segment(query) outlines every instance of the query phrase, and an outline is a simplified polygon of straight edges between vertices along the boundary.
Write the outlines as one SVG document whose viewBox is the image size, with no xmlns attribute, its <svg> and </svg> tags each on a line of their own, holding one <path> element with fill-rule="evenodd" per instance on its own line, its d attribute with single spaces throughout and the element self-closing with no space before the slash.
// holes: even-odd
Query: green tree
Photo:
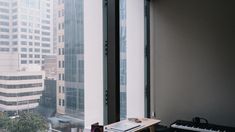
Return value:
<svg viewBox="0 0 235 132">
<path fill-rule="evenodd" d="M 0 116 L 0 131 L 6 131 L 7 127 L 10 123 L 10 118 L 9 118 L 4 114 L 1 113 Z"/>
<path fill-rule="evenodd" d="M 10 132 L 43 132 L 47 130 L 48 126 L 47 127 L 47 123 L 39 114 L 31 113 L 23 113 L 17 118 L 13 119 L 9 119 L 9 118 L 4 121 L 3 122 L 2 124 L 3 128 Z"/>
</svg>

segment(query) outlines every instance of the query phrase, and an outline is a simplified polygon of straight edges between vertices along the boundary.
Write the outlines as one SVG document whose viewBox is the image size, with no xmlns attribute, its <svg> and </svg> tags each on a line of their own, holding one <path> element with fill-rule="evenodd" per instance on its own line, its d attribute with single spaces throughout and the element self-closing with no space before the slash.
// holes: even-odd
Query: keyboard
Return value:
<svg viewBox="0 0 235 132">
<path fill-rule="evenodd" d="M 235 128 L 231 127 L 222 126 L 218 125 L 204 123 L 196 124 L 194 123 L 189 121 L 177 120 L 177 121 L 172 124 L 171 123 L 171 127 L 173 131 L 174 132 L 235 132 Z"/>
</svg>

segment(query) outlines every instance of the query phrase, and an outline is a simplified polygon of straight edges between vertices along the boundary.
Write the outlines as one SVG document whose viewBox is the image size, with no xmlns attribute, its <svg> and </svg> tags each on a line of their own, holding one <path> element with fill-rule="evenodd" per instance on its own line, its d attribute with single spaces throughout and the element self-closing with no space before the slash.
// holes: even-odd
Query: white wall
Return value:
<svg viewBox="0 0 235 132">
<path fill-rule="evenodd" d="M 183 0 L 154 0 L 152 4 L 154 7 L 152 12 L 154 17 L 151 22 L 153 22 L 152 28 L 153 37 L 151 46 L 153 49 L 152 53 L 153 55 L 152 72 L 153 76 L 152 85 L 155 89 L 155 110 L 157 118 L 161 119 L 163 124 L 168 124 L 168 125 L 178 119 L 190 120 L 195 116 L 199 116 L 207 118 L 210 123 L 235 126 L 235 103 L 234 99 L 235 87 L 235 38 L 235 7 L 234 9 L 235 1 L 199 0 L 195 1 Z"/>
<path fill-rule="evenodd" d="M 92 124 L 98 122 L 103 125 L 103 96 L 104 98 L 103 91 L 103 4 L 102 6 L 103 2 L 102 0 L 84 0 L 84 50 L 85 48 L 84 55 L 85 79 L 84 87 L 85 87 L 84 91 L 85 93 L 84 98 L 85 96 L 85 129 L 90 129 L 91 125 Z"/>
<path fill-rule="evenodd" d="M 127 73 L 127 83 L 126 87 L 127 101 L 127 117 L 144 117 L 145 111 L 145 107 L 144 103 L 145 99 L 144 94 L 144 86 L 144 53 L 144 0 L 126 0 L 126 45 Z"/>
</svg>

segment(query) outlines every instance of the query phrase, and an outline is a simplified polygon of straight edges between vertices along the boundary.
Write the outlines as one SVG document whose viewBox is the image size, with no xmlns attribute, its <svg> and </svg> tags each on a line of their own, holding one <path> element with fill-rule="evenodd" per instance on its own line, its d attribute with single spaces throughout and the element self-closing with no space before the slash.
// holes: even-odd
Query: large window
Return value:
<svg viewBox="0 0 235 132">
<path fill-rule="evenodd" d="M 43 122 L 42 126 L 49 126 L 42 129 L 54 129 L 62 131 L 68 131 L 78 129 L 90 128 L 91 124 L 98 122 L 102 125 L 107 123 L 107 107 L 113 105 L 107 103 L 110 98 L 107 99 L 107 92 L 110 92 L 112 80 L 107 81 L 108 67 L 106 63 L 108 56 L 111 56 L 116 47 L 111 50 L 108 47 L 112 44 L 107 44 L 108 35 L 113 33 L 118 36 L 118 40 L 114 40 L 119 47 L 115 53 L 120 55 L 120 59 L 116 59 L 117 65 L 111 65 L 118 71 L 113 75 L 118 81 L 115 82 L 120 91 L 115 91 L 118 98 L 115 102 L 117 107 L 116 110 L 120 112 L 120 118 L 124 119 L 128 117 L 139 117 L 144 116 L 144 50 L 144 0 L 120 0 L 120 3 L 113 1 L 117 5 L 107 4 L 105 0 L 12 0 L 7 2 L 10 6 L 5 7 L 0 12 L 5 15 L 0 16 L 0 24 L 4 25 L 6 30 L 10 24 L 14 26 L 12 32 L 5 30 L 0 30 L 0 57 L 0 120 L 3 118 L 10 121 L 10 126 L 3 126 L 0 130 L 7 129 L 9 132 L 11 127 L 17 126 L 17 122 L 23 120 L 24 115 L 36 117 L 31 119 L 40 118 Z M 114 6 L 120 8 L 115 8 L 120 16 L 108 16 L 104 9 L 108 6 L 109 10 Z M 113 24 L 106 20 L 111 19 L 119 20 L 114 32 L 106 28 Z M 28 128 L 32 129 L 29 121 L 24 128 Z M 14 18 L 13 21 L 5 18 Z M 110 50 L 108 55 L 106 50 Z M 21 130 L 24 131 L 32 131 L 30 130 Z M 8 12 L 15 12 L 12 14 Z"/>
</svg>

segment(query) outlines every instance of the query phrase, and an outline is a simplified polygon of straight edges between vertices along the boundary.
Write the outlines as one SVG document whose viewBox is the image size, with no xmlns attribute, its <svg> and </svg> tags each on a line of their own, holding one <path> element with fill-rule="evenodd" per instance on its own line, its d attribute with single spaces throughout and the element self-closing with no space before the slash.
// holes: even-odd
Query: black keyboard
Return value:
<svg viewBox="0 0 235 132">
<path fill-rule="evenodd" d="M 217 125 L 205 123 L 196 124 L 192 122 L 188 121 L 178 120 L 172 124 L 171 127 L 172 128 L 174 132 L 187 132 L 185 131 L 190 132 L 235 132 L 235 128 L 233 127 L 229 127 Z"/>
</svg>

